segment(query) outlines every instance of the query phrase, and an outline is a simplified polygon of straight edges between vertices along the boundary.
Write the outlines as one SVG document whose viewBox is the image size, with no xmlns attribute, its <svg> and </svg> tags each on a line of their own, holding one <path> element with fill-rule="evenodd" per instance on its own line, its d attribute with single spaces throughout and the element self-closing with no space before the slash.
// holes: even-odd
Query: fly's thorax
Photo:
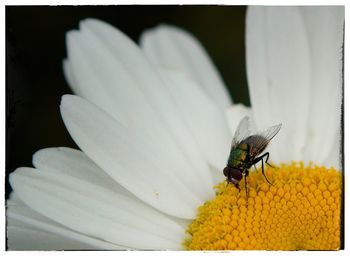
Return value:
<svg viewBox="0 0 350 256">
<path fill-rule="evenodd" d="M 230 156 L 229 155 L 228 165 L 234 167 L 240 167 L 244 165 L 244 164 L 248 159 L 248 155 L 249 147 L 247 143 L 240 143 L 240 144 L 236 146 L 237 147 L 231 149 Z"/>
</svg>

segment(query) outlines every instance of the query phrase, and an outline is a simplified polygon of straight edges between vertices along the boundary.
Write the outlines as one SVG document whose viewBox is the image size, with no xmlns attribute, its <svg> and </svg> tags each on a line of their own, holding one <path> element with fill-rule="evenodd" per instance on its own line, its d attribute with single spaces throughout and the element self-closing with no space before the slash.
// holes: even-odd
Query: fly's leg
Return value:
<svg viewBox="0 0 350 256">
<path fill-rule="evenodd" d="M 247 186 L 246 175 L 244 177 L 245 185 L 246 195 L 246 199 L 248 199 L 248 190 Z"/>
<path fill-rule="evenodd" d="M 266 155 L 266 158 L 265 163 L 270 166 L 273 167 L 272 165 L 271 165 L 267 162 L 269 157 L 269 152 L 266 152 L 266 153 L 259 157 L 255 159 L 253 163 L 254 165 L 258 162 L 261 161 L 262 167 L 262 173 L 266 180 L 271 186 L 272 184 L 267 178 L 265 174 L 264 167 L 264 163 L 263 159 Z"/>
<path fill-rule="evenodd" d="M 266 155 L 267 156 L 265 162 L 266 164 L 273 168 L 277 168 L 272 165 L 268 163 L 269 156 L 269 152 L 266 152 L 265 154 L 260 157 L 264 157 Z"/>
<path fill-rule="evenodd" d="M 248 199 L 248 192 L 247 183 L 246 179 L 247 173 L 246 171 L 243 172 L 245 187 L 246 195 L 246 199 Z"/>
<path fill-rule="evenodd" d="M 235 186 L 238 190 L 240 193 L 240 189 L 239 184 L 234 184 Z"/>
</svg>

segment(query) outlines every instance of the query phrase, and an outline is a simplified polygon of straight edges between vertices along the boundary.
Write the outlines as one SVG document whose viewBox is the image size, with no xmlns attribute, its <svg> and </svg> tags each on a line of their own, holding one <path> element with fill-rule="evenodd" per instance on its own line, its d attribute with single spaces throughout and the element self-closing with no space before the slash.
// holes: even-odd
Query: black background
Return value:
<svg viewBox="0 0 350 256">
<path fill-rule="evenodd" d="M 203 44 L 222 76 L 235 102 L 249 105 L 245 66 L 244 29 L 246 7 L 242 6 L 73 6 L 6 6 L 6 196 L 9 192 L 8 174 L 21 166 L 32 166 L 31 161 L 33 153 L 39 149 L 47 147 L 65 146 L 77 148 L 64 126 L 59 113 L 60 96 L 71 92 L 64 78 L 62 70 L 62 60 L 66 57 L 65 40 L 65 33 L 70 30 L 78 28 L 79 21 L 89 17 L 97 18 L 107 22 L 120 29 L 135 41 L 138 41 L 141 32 L 147 28 L 153 27 L 161 23 L 166 23 L 178 26 L 190 32 Z"/>
</svg>

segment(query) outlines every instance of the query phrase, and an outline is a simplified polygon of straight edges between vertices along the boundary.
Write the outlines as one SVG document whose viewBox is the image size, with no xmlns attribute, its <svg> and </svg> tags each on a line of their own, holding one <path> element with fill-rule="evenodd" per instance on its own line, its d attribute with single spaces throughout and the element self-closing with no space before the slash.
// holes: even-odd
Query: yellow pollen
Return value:
<svg viewBox="0 0 350 256">
<path fill-rule="evenodd" d="M 197 217 L 189 226 L 187 230 L 189 236 L 183 243 L 186 249 L 191 250 L 304 250 L 336 250 L 340 248 L 341 240 L 341 207 L 342 185 L 342 174 L 337 170 L 313 165 L 305 166 L 301 163 L 294 163 L 287 165 L 283 164 L 275 168 L 266 166 L 265 171 L 266 175 L 273 185 L 267 183 L 260 170 L 251 172 L 247 178 L 248 189 L 249 193 L 247 198 L 243 178 L 240 183 L 240 191 L 226 181 L 219 183 L 216 187 L 216 197 L 199 207 Z"/>
</svg>

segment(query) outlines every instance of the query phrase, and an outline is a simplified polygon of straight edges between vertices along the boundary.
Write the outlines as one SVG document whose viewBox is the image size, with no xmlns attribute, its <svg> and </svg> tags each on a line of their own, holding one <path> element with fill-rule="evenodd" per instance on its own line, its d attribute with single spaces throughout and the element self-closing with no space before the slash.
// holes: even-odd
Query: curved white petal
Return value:
<svg viewBox="0 0 350 256">
<path fill-rule="evenodd" d="M 213 168 L 212 166 L 211 171 L 211 172 L 214 184 L 217 184 L 225 180 L 225 176 L 223 174 L 223 168 L 219 169 Z M 227 155 L 228 157 L 228 152 Z"/>
<path fill-rule="evenodd" d="M 68 84 L 71 88 L 75 94 L 80 94 L 79 88 L 77 88 L 76 83 L 74 76 L 72 72 L 72 68 L 71 65 L 67 59 L 65 59 L 62 64 L 63 72 L 66 80 Z"/>
<path fill-rule="evenodd" d="M 160 68 L 160 71 L 164 78 L 165 83 L 168 87 L 173 97 L 178 108 L 181 112 L 187 125 L 200 148 L 211 165 L 218 169 L 222 169 L 226 161 L 226 155 L 229 150 L 231 137 L 227 126 L 227 122 L 223 111 L 218 107 L 213 102 L 198 86 L 195 80 L 183 73 L 175 70 Z"/>
<path fill-rule="evenodd" d="M 99 106 L 120 122 L 128 126 L 131 130 L 148 139 L 154 140 L 154 143 L 161 144 L 176 163 L 176 167 L 185 170 L 191 169 L 183 154 L 176 146 L 176 142 L 172 140 L 171 136 L 161 120 L 157 117 L 155 112 L 147 102 L 145 98 L 135 85 L 131 75 L 114 59 L 110 52 L 97 38 L 90 34 L 86 35 L 81 33 L 72 32 L 67 36 L 68 44 L 70 51 L 69 58 L 75 68 L 73 73 L 77 76 L 82 93 L 82 96 Z M 110 107 L 104 107 L 103 102 L 110 99 L 114 104 Z M 106 92 L 97 100 L 93 96 L 102 92 Z M 89 96 L 88 91 L 91 91 L 92 97 Z M 98 52 L 92 49 L 100 49 Z"/>
<path fill-rule="evenodd" d="M 144 203 L 119 184 L 101 168 L 100 168 L 89 158 L 81 151 L 75 149 L 63 147 L 57 148 L 47 148 L 37 151 L 33 156 L 33 165 L 42 171 L 46 171 L 65 174 L 108 189 L 118 194 L 122 194 L 123 196 L 130 197 L 130 201 L 138 201 Z M 187 220 L 177 218 L 170 216 L 166 216 L 179 223 L 184 223 L 188 224 Z M 15 193 L 13 193 L 11 199 L 13 201 L 21 202 L 15 197 Z"/>
<path fill-rule="evenodd" d="M 11 199 L 7 201 L 7 235 L 8 249 L 11 250 L 93 250 L 104 249 L 114 250 L 131 249 L 129 248 L 116 245 L 76 232 L 57 223 L 45 217 L 34 211 L 24 204 L 18 197 L 14 198 L 14 193 L 11 194 Z"/>
<path fill-rule="evenodd" d="M 248 82 L 254 116 L 258 128 L 267 127 L 277 123 L 282 123 L 282 128 L 271 144 L 269 150 L 274 161 L 303 160 L 302 151 L 307 138 L 307 122 L 309 117 L 310 85 L 312 80 L 309 42 L 301 13 L 297 7 L 252 7 L 248 9 L 246 30 Z"/>
<path fill-rule="evenodd" d="M 310 108 L 308 135 L 308 140 L 304 151 L 308 159 L 318 163 L 325 163 L 325 161 L 330 154 L 340 154 L 339 148 L 340 120 L 342 73 L 342 52 L 344 21 L 344 7 L 336 6 L 314 7 L 300 7 L 300 11 L 302 15 L 308 36 L 312 71 L 311 69 L 312 79 L 311 84 L 312 94 L 309 100 Z M 339 160 L 337 157 L 333 164 L 339 166 Z"/>
<path fill-rule="evenodd" d="M 68 238 L 38 229 L 34 226 L 24 224 L 16 220 L 8 219 L 7 234 L 7 242 L 8 250 L 17 250 L 15 251 L 24 250 L 97 250 L 102 248 L 94 247 Z"/>
<path fill-rule="evenodd" d="M 81 151 L 69 148 L 61 147 L 59 148 L 47 148 L 37 151 L 33 156 L 33 165 L 38 169 L 43 171 L 47 171 L 65 174 L 108 189 L 116 193 L 131 197 L 134 197 L 130 200 L 135 200 L 136 198 L 128 191 L 113 180 L 113 178 L 106 173 L 100 168 Z"/>
<path fill-rule="evenodd" d="M 154 64 L 168 68 L 177 68 L 184 72 L 202 86 L 208 97 L 211 97 L 218 106 L 223 109 L 231 105 L 232 103 L 226 88 L 218 72 L 200 43 L 191 35 L 185 31 L 176 27 L 167 25 L 161 25 L 153 29 L 149 30 L 143 33 L 141 39 L 141 45 L 148 57 Z"/>
<path fill-rule="evenodd" d="M 124 196 L 129 197 L 129 201 L 136 201 L 144 203 L 141 201 L 131 193 L 119 184 L 103 170 L 99 167 L 81 151 L 69 148 L 60 147 L 58 148 L 46 148 L 36 152 L 33 157 L 33 165 L 42 171 L 46 171 L 65 174 L 107 189 Z M 188 224 L 188 220 L 181 219 L 171 216 L 167 216 L 176 222 L 182 225 L 186 222 L 185 229 Z M 14 198 L 14 192 L 10 201 L 22 202 Z"/>
<path fill-rule="evenodd" d="M 76 31 L 69 31 L 66 36 L 68 57 L 64 62 L 64 67 L 66 79 L 67 79 L 74 92 L 83 97 L 96 104 L 121 122 L 126 123 L 126 115 L 119 106 L 121 104 L 119 98 L 113 99 L 115 92 L 113 89 L 111 84 L 115 83 L 116 81 L 109 78 L 106 74 L 109 70 L 114 69 L 115 63 L 111 64 L 101 57 L 97 59 L 96 55 L 100 56 L 101 50 L 93 51 L 92 48 L 97 49 L 99 48 L 89 40 L 81 36 L 81 34 Z M 105 72 L 99 75 L 98 71 Z M 88 46 L 91 48 L 86 48 Z"/>
<path fill-rule="evenodd" d="M 72 137 L 83 151 L 98 165 L 102 168 L 119 183 L 143 201 L 168 214 L 184 218 L 193 218 L 196 212 L 196 208 L 204 201 L 199 197 L 209 197 L 210 189 L 206 189 L 206 184 L 201 183 L 193 172 L 184 172 L 183 170 L 174 168 L 165 156 L 168 152 L 164 152 L 164 149 L 140 136 L 117 122 L 105 113 L 90 103 L 76 96 L 67 95 L 62 98 L 61 109 L 61 113 L 65 124 Z"/>
<path fill-rule="evenodd" d="M 209 168 L 204 157 L 200 154 L 195 141 L 185 124 L 180 112 L 176 108 L 173 99 L 154 68 L 147 60 L 141 51 L 132 41 L 119 31 L 102 22 L 94 20 L 86 20 L 81 23 L 80 32 L 71 32 L 67 34 L 68 59 L 76 82 L 82 96 L 100 107 L 131 130 L 160 147 L 166 152 L 167 159 L 171 158 L 168 164 L 183 172 L 194 173 L 203 184 L 211 184 Z"/>
<path fill-rule="evenodd" d="M 252 112 L 250 107 L 247 107 L 242 104 L 235 104 L 226 110 L 226 115 L 227 121 L 229 125 L 231 133 L 230 132 L 231 136 L 230 143 L 232 140 L 232 138 L 240 121 L 241 121 L 243 117 L 248 116 L 251 118 L 252 118 Z"/>
<path fill-rule="evenodd" d="M 344 167 L 343 163 L 345 155 L 343 151 L 345 149 L 341 148 L 342 143 L 341 140 L 341 134 L 340 130 L 336 139 L 335 139 L 331 148 L 330 154 L 328 154 L 327 158 L 323 159 L 323 160 L 322 164 L 328 167 L 332 167 L 336 168 L 336 169 L 344 172 L 344 169 L 341 169 Z"/>
<path fill-rule="evenodd" d="M 18 168 L 10 177 L 10 182 L 15 192 L 22 201 L 34 210 L 51 219 L 69 228 L 84 234 L 113 243 L 122 245 L 127 247 L 145 249 L 179 249 L 184 233 L 184 229 L 179 225 L 160 213 L 139 202 L 130 200 L 130 197 L 123 196 L 106 189 L 62 173 L 47 172 L 29 168 Z"/>
</svg>

